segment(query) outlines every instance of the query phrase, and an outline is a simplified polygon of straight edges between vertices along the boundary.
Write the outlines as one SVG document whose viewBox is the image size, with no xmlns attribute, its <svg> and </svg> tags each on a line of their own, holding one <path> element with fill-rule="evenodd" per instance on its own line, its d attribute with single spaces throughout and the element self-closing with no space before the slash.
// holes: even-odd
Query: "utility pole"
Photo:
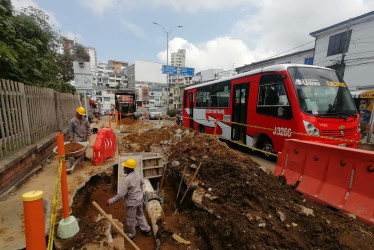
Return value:
<svg viewBox="0 0 374 250">
<path fill-rule="evenodd" d="M 349 45 L 348 39 L 348 35 L 350 30 L 351 24 L 351 19 L 350 17 L 346 33 L 345 32 L 345 37 L 344 46 L 341 59 L 340 68 L 339 72 L 342 78 L 344 78 L 345 68 L 345 61 L 344 63 L 345 58 L 345 54 L 347 49 Z"/>
<path fill-rule="evenodd" d="M 166 35 L 167 41 L 166 48 L 167 46 L 167 66 L 169 66 L 168 60 L 169 54 L 168 44 L 169 40 L 169 36 L 174 28 L 180 28 L 184 27 L 180 25 L 172 27 L 169 31 L 166 30 L 163 25 L 159 24 L 160 23 L 153 22 L 153 24 L 160 26 L 163 30 Z M 170 87 L 169 78 L 169 74 L 167 74 L 167 101 L 166 99 L 167 105 L 167 111 L 169 111 L 169 103 Z"/>
</svg>

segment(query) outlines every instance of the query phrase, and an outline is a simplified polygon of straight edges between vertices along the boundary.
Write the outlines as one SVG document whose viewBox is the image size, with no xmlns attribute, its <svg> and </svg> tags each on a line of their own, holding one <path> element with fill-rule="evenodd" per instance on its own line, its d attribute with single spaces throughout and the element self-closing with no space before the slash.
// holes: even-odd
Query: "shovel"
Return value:
<svg viewBox="0 0 374 250">
<path fill-rule="evenodd" d="M 192 184 L 192 183 L 194 180 L 202 164 L 203 163 L 200 163 L 191 180 L 181 200 L 179 204 L 180 205 L 181 205 L 190 188 Z M 178 207 L 174 212 L 173 214 L 177 213 Z"/>
<path fill-rule="evenodd" d="M 175 214 L 177 214 L 178 210 L 178 208 L 176 208 L 176 203 L 178 198 L 182 183 L 184 175 L 185 175 L 186 166 L 185 165 L 184 169 L 181 179 L 177 193 L 174 205 L 174 209 L 175 208 L 177 209 L 173 212 L 173 216 Z"/>
</svg>

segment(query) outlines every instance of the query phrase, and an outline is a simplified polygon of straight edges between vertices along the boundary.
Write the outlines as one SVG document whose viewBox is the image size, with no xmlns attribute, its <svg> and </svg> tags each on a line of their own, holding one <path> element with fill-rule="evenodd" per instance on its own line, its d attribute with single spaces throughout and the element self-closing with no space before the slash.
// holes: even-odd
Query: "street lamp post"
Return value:
<svg viewBox="0 0 374 250">
<path fill-rule="evenodd" d="M 180 28 L 184 27 L 180 25 L 172 27 L 169 31 L 166 30 L 163 25 L 159 24 L 160 23 L 153 22 L 153 24 L 160 26 L 165 34 L 167 39 L 167 66 L 169 65 L 168 62 L 169 49 L 168 48 L 169 36 L 175 27 L 176 28 Z M 167 90 L 168 88 L 167 95 L 167 111 L 169 111 L 169 101 L 170 89 L 169 78 L 169 74 L 167 74 Z"/>
</svg>

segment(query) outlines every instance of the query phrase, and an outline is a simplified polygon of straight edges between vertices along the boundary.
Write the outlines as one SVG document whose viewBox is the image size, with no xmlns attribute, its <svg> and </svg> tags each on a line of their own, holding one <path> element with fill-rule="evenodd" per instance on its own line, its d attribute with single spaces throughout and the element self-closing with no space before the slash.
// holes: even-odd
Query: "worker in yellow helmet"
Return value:
<svg viewBox="0 0 374 250">
<path fill-rule="evenodd" d="M 142 208 L 143 204 L 143 189 L 142 191 L 143 181 L 141 176 L 138 171 L 134 171 L 137 165 L 135 159 L 127 159 L 122 165 L 124 168 L 124 173 L 127 174 L 124 178 L 117 195 L 106 201 L 107 206 L 116 202 L 124 197 L 126 209 L 126 218 L 127 230 L 126 234 L 130 239 L 134 241 L 136 232 L 135 228 L 138 224 L 143 234 L 147 236 L 151 236 L 150 226 L 148 225 Z"/>
<path fill-rule="evenodd" d="M 90 125 L 86 118 L 84 117 L 86 114 L 86 110 L 82 107 L 78 107 L 76 110 L 76 115 L 70 120 L 69 125 L 69 132 L 70 142 L 76 141 L 77 142 L 84 142 L 89 140 L 91 135 Z M 89 160 L 86 156 L 84 160 Z"/>
</svg>

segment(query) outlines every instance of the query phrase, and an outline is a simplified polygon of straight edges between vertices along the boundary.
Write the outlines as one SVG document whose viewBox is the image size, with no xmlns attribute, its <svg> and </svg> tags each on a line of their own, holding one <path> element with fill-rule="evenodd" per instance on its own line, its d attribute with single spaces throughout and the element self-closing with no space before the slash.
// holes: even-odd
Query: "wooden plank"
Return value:
<svg viewBox="0 0 374 250">
<path fill-rule="evenodd" d="M 18 124 L 20 136 L 20 140 L 21 146 L 25 146 L 26 144 L 25 136 L 25 132 L 22 120 L 23 120 L 22 116 L 21 99 L 21 95 L 19 85 L 20 87 L 21 83 L 15 82 L 13 82 L 12 87 L 13 87 L 13 91 L 15 94 L 16 109 L 17 111 L 16 113 Z"/>
<path fill-rule="evenodd" d="M 18 150 L 22 145 L 21 140 L 21 130 L 19 125 L 17 104 L 16 95 L 17 95 L 14 89 L 14 86 L 12 85 L 16 84 L 15 82 L 11 81 L 8 80 L 7 82 L 8 88 L 10 92 L 10 100 L 11 110 L 13 118 L 14 136 L 15 139 L 14 144 Z"/>
<path fill-rule="evenodd" d="M 9 92 L 7 88 L 7 85 L 5 80 L 2 80 L 2 86 L 4 90 L 5 94 L 5 100 L 7 121 L 9 134 L 8 137 L 9 148 L 11 151 L 15 150 L 15 148 L 13 142 L 13 138 L 14 132 L 12 124 L 12 118 L 10 110 L 9 96 Z"/>
<path fill-rule="evenodd" d="M 33 107 L 35 106 L 34 99 L 34 88 L 30 86 L 27 86 L 28 94 L 28 110 L 30 115 L 29 117 L 30 125 L 30 129 L 31 143 L 32 145 L 35 141 L 35 135 L 34 131 L 36 126 L 35 121 L 35 110 Z"/>
<path fill-rule="evenodd" d="M 3 117 L 5 118 L 5 109 L 4 96 L 5 94 L 3 90 L 0 81 L 0 105 L 1 103 L 0 110 L 0 122 L 1 140 L 1 148 L 0 152 L 1 156 L 7 154 L 8 150 L 7 140 L 6 129 L 4 129 L 5 125 L 5 119 L 3 119 Z"/>
<path fill-rule="evenodd" d="M 19 83 L 20 102 L 22 118 L 23 126 L 25 132 L 25 136 L 26 144 L 29 145 L 31 144 L 30 129 L 29 125 L 29 121 L 28 117 L 29 115 L 27 105 L 27 99 L 24 86 L 25 87 L 23 83 Z"/>
</svg>

